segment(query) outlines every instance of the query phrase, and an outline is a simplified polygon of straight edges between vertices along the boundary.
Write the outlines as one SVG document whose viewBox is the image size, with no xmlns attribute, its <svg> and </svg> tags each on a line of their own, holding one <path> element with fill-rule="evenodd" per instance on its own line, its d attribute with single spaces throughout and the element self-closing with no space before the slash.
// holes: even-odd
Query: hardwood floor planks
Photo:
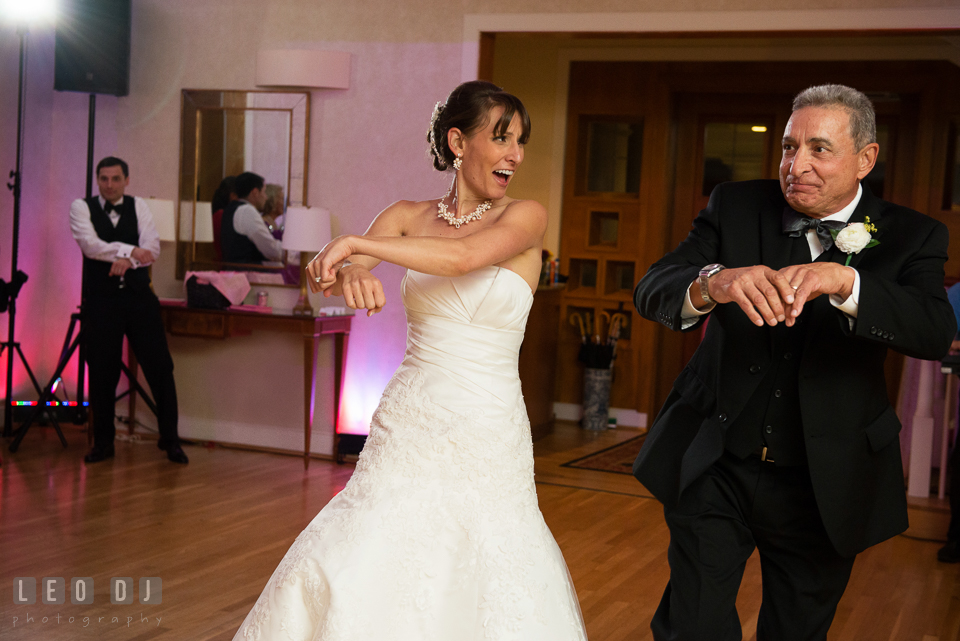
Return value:
<svg viewBox="0 0 960 641">
<path fill-rule="evenodd" d="M 229 641 L 295 537 L 348 480 L 354 466 L 315 460 L 306 474 L 298 457 L 213 447 L 187 446 L 191 463 L 186 467 L 169 464 L 152 442 L 118 442 L 115 460 L 87 467 L 81 461 L 87 442 L 81 431 L 66 429 L 71 448 L 64 451 L 50 429 L 34 429 L 15 455 L 4 451 L 0 479 L 0 562 L 4 587 L 0 610 L 0 637 L 6 641 L 80 639 Z M 636 431 L 620 429 L 590 434 L 562 422 L 553 435 L 535 443 L 537 488 L 542 511 L 565 556 L 579 596 L 590 638 L 594 641 L 650 640 L 649 624 L 669 576 L 667 553 L 668 534 L 660 504 L 630 476 L 562 467 L 563 463 L 636 436 Z M 865 552 L 857 560 L 828 641 L 957 641 L 960 628 L 960 566 L 937 563 L 935 555 L 950 514 L 945 503 L 934 498 L 910 502 L 911 530 Z M 95 604 L 13 606 L 10 586 L 14 577 L 93 576 L 95 583 Z M 164 581 L 162 605 L 111 605 L 107 593 L 109 578 L 159 576 Z M 748 560 L 737 604 L 745 640 L 754 639 L 761 598 L 759 557 L 755 554 Z"/>
</svg>

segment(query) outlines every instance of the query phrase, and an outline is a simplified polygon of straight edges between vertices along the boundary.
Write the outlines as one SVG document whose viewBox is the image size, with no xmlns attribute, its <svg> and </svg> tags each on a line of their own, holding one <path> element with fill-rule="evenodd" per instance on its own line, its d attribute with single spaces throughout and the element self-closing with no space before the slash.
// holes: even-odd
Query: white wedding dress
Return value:
<svg viewBox="0 0 960 641">
<path fill-rule="evenodd" d="M 384 392 L 355 471 L 345 489 L 329 502 L 292 545 L 235 637 L 235 641 L 461 641 L 484 640 L 561 641 L 586 639 L 577 598 L 562 555 L 539 510 L 534 482 L 531 434 L 518 379 L 518 353 L 532 300 L 530 288 L 517 273 L 493 265 L 454 279 L 407 271 L 401 291 L 408 319 L 407 350 L 403 361 Z"/>
</svg>

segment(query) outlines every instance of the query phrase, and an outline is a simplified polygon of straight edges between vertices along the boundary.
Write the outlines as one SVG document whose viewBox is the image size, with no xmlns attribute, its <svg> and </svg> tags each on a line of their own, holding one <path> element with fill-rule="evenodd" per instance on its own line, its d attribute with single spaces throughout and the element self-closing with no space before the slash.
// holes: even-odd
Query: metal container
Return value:
<svg viewBox="0 0 960 641">
<path fill-rule="evenodd" d="M 604 430 L 608 428 L 610 390 L 611 386 L 612 373 L 609 368 L 586 368 L 584 378 L 583 411 L 582 427 L 587 430 L 596 431 Z"/>
<path fill-rule="evenodd" d="M 268 292 L 264 291 L 259 291 L 257 294 L 257 305 L 265 307 L 268 306 Z"/>
</svg>

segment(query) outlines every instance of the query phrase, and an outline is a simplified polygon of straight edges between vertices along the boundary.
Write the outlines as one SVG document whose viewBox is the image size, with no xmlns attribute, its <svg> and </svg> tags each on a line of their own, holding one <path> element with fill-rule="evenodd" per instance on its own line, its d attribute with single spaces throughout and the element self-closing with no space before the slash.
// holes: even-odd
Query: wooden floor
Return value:
<svg viewBox="0 0 960 641">
<path fill-rule="evenodd" d="M 230 640 L 294 537 L 347 481 L 354 467 L 315 460 L 306 474 L 298 457 L 219 448 L 184 447 L 192 462 L 183 467 L 168 463 L 152 442 L 118 442 L 115 460 L 86 467 L 81 461 L 86 439 L 79 431 L 68 430 L 69 449 L 63 450 L 52 431 L 34 428 L 15 455 L 3 448 L 0 482 L 0 636 L 4 641 L 98 639 Z M 596 434 L 586 433 L 569 424 L 560 424 L 553 435 L 536 443 L 536 469 L 541 509 L 566 557 L 579 597 L 591 641 L 650 640 L 649 623 L 668 577 L 666 554 L 668 536 L 660 506 L 631 476 L 559 467 L 562 463 L 634 436 L 636 432 L 620 429 Z M 911 530 L 860 555 L 829 637 L 830 641 L 943 641 L 957 639 L 960 628 L 960 565 L 939 564 L 934 557 L 948 520 L 947 506 L 934 499 L 911 503 Z M 13 577 L 65 577 L 94 577 L 95 597 L 93 605 L 12 605 Z M 162 604 L 149 606 L 109 604 L 109 577 L 161 577 Z M 756 556 L 749 561 L 738 603 L 745 639 L 753 639 L 760 600 L 759 566 Z"/>
</svg>

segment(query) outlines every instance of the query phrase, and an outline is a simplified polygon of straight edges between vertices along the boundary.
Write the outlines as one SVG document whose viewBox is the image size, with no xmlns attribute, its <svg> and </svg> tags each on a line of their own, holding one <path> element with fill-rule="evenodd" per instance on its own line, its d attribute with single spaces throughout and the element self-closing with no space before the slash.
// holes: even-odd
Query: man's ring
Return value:
<svg viewBox="0 0 960 641">
<path fill-rule="evenodd" d="M 321 277 L 315 277 L 314 280 L 316 283 L 320 283 L 322 279 Z"/>
<path fill-rule="evenodd" d="M 795 290 L 799 289 L 797 288 L 799 287 L 795 285 L 791 285 L 791 287 Z"/>
</svg>

